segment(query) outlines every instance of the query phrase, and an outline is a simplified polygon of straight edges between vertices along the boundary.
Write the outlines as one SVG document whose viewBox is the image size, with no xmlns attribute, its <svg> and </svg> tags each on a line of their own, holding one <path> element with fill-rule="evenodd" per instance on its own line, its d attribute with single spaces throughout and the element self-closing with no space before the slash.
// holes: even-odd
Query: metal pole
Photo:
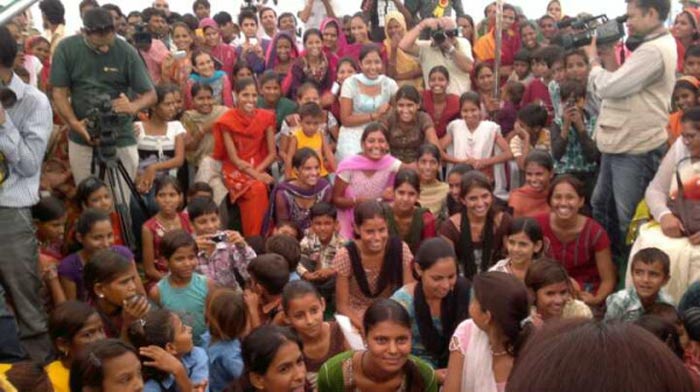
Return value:
<svg viewBox="0 0 700 392">
<path fill-rule="evenodd" d="M 11 1 L 7 4 L 0 5 L 0 24 L 4 24 L 11 19 L 16 15 L 28 8 L 39 0 L 14 0 L 16 1 Z"/>
<path fill-rule="evenodd" d="M 503 15 L 503 0 L 497 0 L 496 3 L 497 10 L 496 15 L 495 38 L 496 44 L 495 52 L 494 73 L 495 84 L 494 89 L 494 99 L 498 99 L 499 95 L 500 77 L 501 56 L 502 50 L 502 37 Z"/>
</svg>

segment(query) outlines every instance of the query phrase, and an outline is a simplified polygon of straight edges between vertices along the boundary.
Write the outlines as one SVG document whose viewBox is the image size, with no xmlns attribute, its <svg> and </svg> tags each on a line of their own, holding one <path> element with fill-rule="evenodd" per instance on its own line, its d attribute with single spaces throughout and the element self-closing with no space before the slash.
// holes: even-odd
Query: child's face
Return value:
<svg viewBox="0 0 700 392">
<path fill-rule="evenodd" d="M 208 114 L 212 112 L 214 103 L 214 100 L 210 91 L 205 89 L 200 89 L 200 90 L 194 98 L 193 96 L 193 106 L 196 111 L 202 114 Z"/>
<path fill-rule="evenodd" d="M 340 85 L 341 84 L 349 77 L 355 74 L 356 72 L 355 68 L 350 64 L 346 62 L 345 62 L 340 65 L 340 66 L 337 71 L 337 81 Z"/>
<path fill-rule="evenodd" d="M 277 227 L 273 231 L 273 235 L 286 235 L 296 239 L 298 235 L 298 233 L 296 229 L 288 225 L 285 225 Z"/>
<path fill-rule="evenodd" d="M 239 80 L 245 78 L 252 78 L 253 76 L 252 70 L 249 68 L 245 67 L 240 69 L 239 69 L 237 73 L 235 75 L 236 80 Z"/>
<path fill-rule="evenodd" d="M 38 230 L 37 235 L 40 240 L 51 243 L 52 242 L 59 242 L 63 240 L 67 215 L 65 215 L 58 219 L 45 222 L 41 222 L 36 225 Z"/>
<path fill-rule="evenodd" d="M 695 124 L 692 122 L 683 122 L 682 125 L 682 134 L 681 132 L 682 141 L 685 145 L 690 151 L 691 156 L 700 156 L 700 130 L 696 128 Z"/>
<path fill-rule="evenodd" d="M 556 61 L 552 66 L 552 79 L 556 81 L 557 83 L 561 83 L 565 78 L 566 74 L 564 65 L 562 61 Z"/>
<path fill-rule="evenodd" d="M 570 55 L 566 60 L 566 77 L 572 79 L 580 81 L 586 83 L 588 78 L 589 69 L 583 57 L 579 55 Z"/>
<path fill-rule="evenodd" d="M 457 173 L 453 173 L 448 176 L 447 180 L 449 187 L 449 194 L 455 202 L 460 200 L 461 179 L 461 174 Z"/>
<path fill-rule="evenodd" d="M 159 190 L 159 191 L 156 195 L 156 201 L 159 207 L 159 211 L 165 215 L 172 215 L 176 214 L 179 207 L 181 203 L 182 199 L 180 192 L 172 186 L 168 185 Z"/>
<path fill-rule="evenodd" d="M 95 222 L 88 232 L 84 234 L 77 233 L 77 239 L 82 245 L 84 250 L 90 253 L 111 247 L 114 243 L 113 229 L 110 220 L 104 220 L 102 221 Z"/>
<path fill-rule="evenodd" d="M 542 192 L 546 191 L 549 187 L 549 185 L 552 174 L 548 169 L 536 163 L 530 162 L 525 168 L 525 178 L 526 184 L 538 192 Z"/>
<path fill-rule="evenodd" d="M 426 153 L 419 157 L 417 163 L 418 173 L 422 182 L 431 182 L 437 178 L 438 170 L 440 165 L 438 160 L 431 154 Z"/>
<path fill-rule="evenodd" d="M 337 230 L 337 221 L 329 216 L 318 216 L 313 218 L 311 222 L 311 231 L 317 235 L 322 243 L 328 243 L 331 239 Z"/>
<path fill-rule="evenodd" d="M 541 288 L 536 292 L 536 304 L 537 310 L 544 320 L 561 318 L 565 304 L 570 300 L 571 296 L 567 281 L 557 283 L 548 285 Z"/>
<path fill-rule="evenodd" d="M 530 72 L 530 67 L 528 63 L 524 61 L 519 61 L 515 60 L 513 64 L 514 71 L 515 71 L 519 79 L 522 80 L 526 78 Z"/>
<path fill-rule="evenodd" d="M 221 228 L 221 223 L 219 215 L 216 213 L 209 213 L 207 214 L 203 214 L 192 220 L 193 227 L 197 235 L 212 235 L 217 233 Z"/>
<path fill-rule="evenodd" d="M 673 99 L 678 109 L 684 111 L 690 108 L 698 105 L 696 93 L 685 88 L 677 88 L 674 92 Z"/>
<path fill-rule="evenodd" d="M 433 72 L 429 77 L 428 85 L 433 94 L 445 94 L 449 83 L 447 77 L 443 73 L 439 72 Z"/>
<path fill-rule="evenodd" d="M 120 274 L 113 280 L 107 283 L 99 283 L 96 287 L 97 293 L 102 295 L 105 301 L 115 306 L 120 307 L 124 306 L 124 301 L 130 299 L 136 295 L 136 276 L 130 271 L 125 271 Z"/>
<path fill-rule="evenodd" d="M 396 108 L 400 121 L 407 123 L 414 121 L 419 108 L 419 104 L 409 99 L 405 98 L 397 99 Z"/>
<path fill-rule="evenodd" d="M 309 88 L 304 91 L 304 93 L 299 97 L 298 101 L 299 105 L 301 105 L 312 102 L 318 104 L 320 104 L 320 98 L 318 90 L 314 88 Z"/>
<path fill-rule="evenodd" d="M 508 256 L 514 264 L 520 264 L 532 260 L 537 252 L 541 249 L 542 245 L 541 241 L 533 242 L 527 234 L 523 232 L 519 232 L 508 236 L 506 240 L 506 247 L 508 252 Z"/>
<path fill-rule="evenodd" d="M 305 116 L 300 119 L 300 124 L 301 128 L 305 135 L 309 137 L 315 135 L 319 131 L 322 120 L 320 117 L 312 116 Z"/>
<path fill-rule="evenodd" d="M 415 207 L 419 195 L 417 190 L 413 186 L 408 183 L 404 183 L 394 189 L 394 202 L 393 207 L 398 211 L 405 212 L 412 211 Z"/>
<path fill-rule="evenodd" d="M 174 332 L 174 339 L 169 345 L 173 355 L 180 357 L 192 351 L 193 347 L 192 328 L 184 323 L 178 315 L 172 313 L 172 324 Z"/>
<path fill-rule="evenodd" d="M 317 185 L 320 177 L 320 165 L 319 160 L 314 157 L 311 157 L 305 160 L 299 167 L 293 168 L 296 174 L 299 181 L 304 184 L 312 187 Z"/>
<path fill-rule="evenodd" d="M 535 77 L 542 78 L 547 78 L 551 77 L 551 72 L 546 62 L 538 60 L 533 60 L 532 63 L 532 72 Z"/>
<path fill-rule="evenodd" d="M 279 347 L 265 374 L 259 374 L 251 372 L 249 378 L 256 390 L 273 391 L 303 391 L 306 383 L 306 367 L 304 361 L 303 354 L 299 346 L 296 342 L 288 341 Z"/>
<path fill-rule="evenodd" d="M 44 42 L 43 42 L 36 44 L 32 49 L 32 54 L 38 58 L 42 63 L 47 61 L 49 59 L 50 53 L 50 48 L 48 44 Z"/>
<path fill-rule="evenodd" d="M 185 246 L 177 249 L 168 260 L 168 267 L 171 274 L 183 280 L 187 280 L 191 278 L 197 265 L 197 258 L 194 246 Z"/>
<path fill-rule="evenodd" d="M 85 207 L 90 208 L 95 208 L 107 213 L 111 213 L 113 209 L 113 201 L 110 193 L 107 187 L 102 187 L 91 193 L 88 197 Z"/>
<path fill-rule="evenodd" d="M 700 57 L 693 56 L 689 56 L 684 62 L 683 70 L 684 68 L 684 74 L 689 76 L 693 76 L 700 79 Z"/>
<path fill-rule="evenodd" d="M 205 191 L 198 191 L 191 196 L 190 197 L 190 201 L 196 198 L 202 198 L 209 199 L 213 199 L 213 195 L 211 192 Z"/>
<path fill-rule="evenodd" d="M 127 352 L 121 355 L 104 361 L 103 366 L 103 379 L 101 391 L 106 392 L 139 392 L 143 390 L 143 379 L 141 373 L 141 364 L 137 356 L 131 352 Z"/>
<path fill-rule="evenodd" d="M 281 95 L 281 88 L 279 83 L 275 80 L 276 81 L 270 81 L 261 86 L 261 92 L 264 99 L 266 101 L 269 103 L 276 103 L 280 99 Z"/>
<path fill-rule="evenodd" d="M 472 102 L 468 101 L 462 105 L 461 110 L 461 115 L 462 117 L 470 128 L 474 128 L 481 120 L 481 111 L 479 106 Z"/>
<path fill-rule="evenodd" d="M 638 261 L 636 262 L 633 261 L 632 268 L 632 280 L 638 295 L 640 299 L 644 300 L 655 299 L 661 288 L 668 282 L 668 277 L 664 272 L 662 262 L 657 262 L 647 263 Z"/>
<path fill-rule="evenodd" d="M 77 332 L 73 338 L 69 352 L 74 359 L 85 347 L 94 342 L 105 338 L 102 320 L 98 313 L 94 313 L 87 318 L 81 329 Z"/>
<path fill-rule="evenodd" d="M 310 293 L 293 299 L 289 302 L 288 310 L 285 314 L 288 321 L 294 329 L 301 335 L 308 339 L 314 339 L 319 338 L 322 332 L 323 324 L 323 316 L 325 309 L 325 303 L 323 299 L 318 297 L 314 293 Z"/>
</svg>

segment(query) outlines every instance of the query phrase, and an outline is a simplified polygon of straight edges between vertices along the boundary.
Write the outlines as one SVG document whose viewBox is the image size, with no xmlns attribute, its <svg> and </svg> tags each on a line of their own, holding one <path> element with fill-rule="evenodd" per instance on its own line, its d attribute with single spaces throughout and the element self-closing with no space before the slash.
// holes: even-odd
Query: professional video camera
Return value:
<svg viewBox="0 0 700 392">
<path fill-rule="evenodd" d="M 458 29 L 445 29 L 441 27 L 431 31 L 431 37 L 437 45 L 441 45 L 445 42 L 448 37 L 453 38 L 458 35 Z"/>
<path fill-rule="evenodd" d="M 575 32 L 573 34 L 561 35 L 558 43 L 566 49 L 570 49 L 582 47 L 590 44 L 594 35 L 596 38 L 597 45 L 608 45 L 616 43 L 625 36 L 624 24 L 627 19 L 627 15 L 620 16 L 611 20 L 605 14 L 601 15 L 581 18 L 568 19 L 557 23 L 557 26 L 560 30 L 571 26 Z"/>
<path fill-rule="evenodd" d="M 111 97 L 107 94 L 95 95 L 93 101 L 95 105 L 87 111 L 87 130 L 92 140 L 96 141 L 95 151 L 96 156 L 100 163 L 107 164 L 114 164 L 117 160 L 117 137 L 118 131 L 121 125 L 120 122 L 121 115 L 117 113 L 113 110 Z"/>
</svg>

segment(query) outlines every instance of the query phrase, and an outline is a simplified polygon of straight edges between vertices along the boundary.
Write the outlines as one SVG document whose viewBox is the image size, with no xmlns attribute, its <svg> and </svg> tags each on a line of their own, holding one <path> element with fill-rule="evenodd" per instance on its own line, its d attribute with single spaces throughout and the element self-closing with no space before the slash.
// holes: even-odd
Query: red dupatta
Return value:
<svg viewBox="0 0 700 392">
<path fill-rule="evenodd" d="M 255 109 L 252 114 L 247 114 L 238 109 L 231 109 L 222 115 L 215 123 L 212 130 L 214 138 L 214 146 L 213 157 L 222 162 L 222 173 L 232 202 L 234 202 L 251 187 L 255 180 L 242 172 L 230 161 L 224 143 L 223 134 L 227 133 L 231 136 L 238 158 L 255 166 L 259 165 L 267 156 L 269 152 L 267 147 L 266 130 L 270 127 L 275 127 L 276 123 L 275 114 L 270 111 L 262 109 Z"/>
</svg>

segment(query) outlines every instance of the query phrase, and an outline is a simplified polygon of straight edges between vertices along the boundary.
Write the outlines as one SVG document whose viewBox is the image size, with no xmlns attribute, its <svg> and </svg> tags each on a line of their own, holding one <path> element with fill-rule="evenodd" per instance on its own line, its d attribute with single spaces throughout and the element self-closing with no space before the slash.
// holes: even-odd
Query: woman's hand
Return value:
<svg viewBox="0 0 700 392">
<path fill-rule="evenodd" d="M 257 180 L 262 182 L 266 184 L 267 185 L 273 184 L 275 182 L 274 178 L 267 173 L 263 172 L 257 172 L 253 177 Z"/>
<path fill-rule="evenodd" d="M 153 184 L 156 175 L 156 171 L 149 165 L 143 172 L 139 179 L 137 186 L 138 191 L 145 194 L 149 192 Z"/>
<path fill-rule="evenodd" d="M 154 345 L 150 346 L 142 347 L 139 350 L 139 354 L 150 359 L 150 361 L 145 361 L 142 363 L 146 366 L 153 367 L 166 373 L 173 374 L 185 371 L 182 362 L 162 348 Z"/>
<path fill-rule="evenodd" d="M 129 325 L 133 322 L 143 317 L 150 309 L 150 305 L 146 296 L 136 295 L 135 296 L 124 300 L 122 310 L 122 317 L 125 325 Z"/>
<path fill-rule="evenodd" d="M 445 368 L 441 369 L 439 369 L 435 370 L 435 374 L 437 378 L 438 384 L 443 385 L 445 381 L 447 374 L 447 369 Z"/>
<path fill-rule="evenodd" d="M 670 213 L 662 216 L 660 223 L 663 234 L 669 237 L 674 238 L 680 238 L 684 236 L 685 229 L 682 224 L 680 220 L 675 216 Z"/>
<path fill-rule="evenodd" d="M 377 117 L 380 117 L 388 113 L 391 108 L 391 106 L 389 103 L 385 103 L 379 107 L 376 113 L 377 113 Z M 377 120 L 376 116 L 375 119 L 376 120 Z"/>
</svg>

